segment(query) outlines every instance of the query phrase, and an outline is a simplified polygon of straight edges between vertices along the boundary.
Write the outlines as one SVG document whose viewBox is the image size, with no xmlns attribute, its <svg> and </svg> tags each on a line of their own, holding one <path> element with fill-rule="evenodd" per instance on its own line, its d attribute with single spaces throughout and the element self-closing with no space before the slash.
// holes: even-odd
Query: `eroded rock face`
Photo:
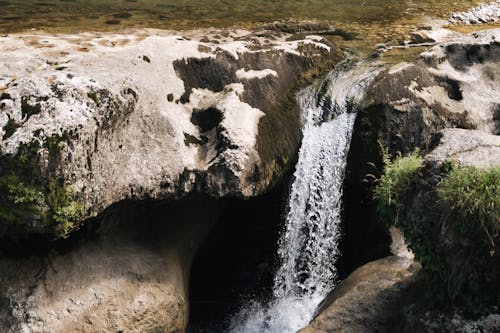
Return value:
<svg viewBox="0 0 500 333">
<path fill-rule="evenodd" d="M 136 333 L 153 332 L 177 333 L 185 331 L 188 319 L 188 285 L 191 262 L 197 247 L 217 218 L 222 206 L 220 201 L 208 199 L 191 199 L 174 205 L 167 203 L 129 203 L 109 214 L 97 232 L 68 247 L 56 248 L 45 254 L 39 252 L 26 257 L 18 247 L 0 254 L 0 332 L 19 333 L 23 332 L 46 333 L 84 332 L 101 333 L 132 332 Z"/>
<path fill-rule="evenodd" d="M 436 205 L 441 200 L 437 195 L 436 186 L 445 176 L 440 169 L 444 161 L 451 161 L 460 166 L 472 166 L 480 168 L 498 167 L 500 163 L 498 109 L 500 102 L 498 95 L 500 50 L 498 42 L 499 29 L 480 32 L 467 36 L 460 36 L 454 33 L 432 31 L 433 40 L 444 40 L 423 54 L 414 62 L 401 64 L 390 69 L 379 77 L 372 86 L 367 104 L 358 117 L 353 138 L 354 157 L 359 166 L 349 170 L 354 174 L 349 192 L 360 191 L 363 203 L 348 209 L 352 223 L 348 228 L 362 240 L 372 237 L 373 225 L 381 225 L 373 198 L 373 184 L 367 185 L 368 175 L 383 169 L 378 141 L 394 155 L 400 152 L 405 155 L 420 147 L 425 157 L 425 173 L 419 174 L 418 185 L 413 185 L 409 190 L 409 214 L 398 217 L 415 229 L 426 223 L 436 228 L 425 235 L 419 234 L 419 240 L 412 239 L 416 247 L 423 243 L 448 250 L 440 253 L 440 258 L 459 261 L 460 272 L 464 272 L 476 263 L 469 259 L 472 251 L 465 250 L 463 254 L 458 251 L 483 235 L 476 235 L 460 238 L 452 234 L 451 228 L 439 222 L 450 216 L 450 211 L 440 212 Z M 351 286 L 346 293 L 343 281 L 332 294 L 318 316 L 304 332 L 414 332 L 433 331 L 446 332 L 465 331 L 476 332 L 492 330 L 499 315 L 493 314 L 476 322 L 465 320 L 458 315 L 454 318 L 442 313 L 433 313 L 425 318 L 419 309 L 413 314 L 406 312 L 410 308 L 419 308 L 414 304 L 426 298 L 417 293 L 404 301 L 408 284 L 404 279 L 385 289 L 386 277 L 392 274 L 392 264 L 382 261 L 364 266 L 346 279 Z M 444 268 L 440 266 L 440 273 L 460 280 L 458 272 L 444 273 Z M 496 267 L 498 258 L 492 256 L 487 267 Z M 406 248 L 393 243 L 393 248 L 400 249 L 400 255 L 407 252 Z M 497 280 L 489 278 L 478 283 L 482 286 L 492 286 L 487 282 Z M 372 279 L 377 273 L 380 279 L 377 284 Z M 456 248 L 452 248 L 450 239 L 455 239 Z M 484 250 L 484 257 L 492 254 Z M 483 295 L 489 295 L 493 293 L 482 291 Z M 362 247 L 362 241 L 355 245 Z M 390 230 L 393 236 L 398 233 Z"/>
<path fill-rule="evenodd" d="M 126 34 L 14 35 L 0 38 L 0 231 L 0 237 L 14 241 L 14 249 L 3 243 L 0 252 L 0 332 L 161 332 L 176 333 L 185 331 L 188 317 L 188 280 L 193 255 L 216 218 L 224 196 L 250 197 L 264 192 L 279 180 L 293 158 L 300 141 L 300 115 L 294 101 L 294 90 L 339 60 L 339 55 L 325 40 L 316 36 L 294 36 L 280 32 L 216 31 L 209 34 L 194 31 L 185 35 L 147 29 Z M 26 241 L 16 242 L 17 237 L 31 239 L 29 234 L 46 234 L 50 237 L 70 237 L 68 248 L 59 249 L 61 240 L 47 254 Z M 97 215 L 100 227 L 82 239 L 74 232 L 85 221 L 94 221 Z M 219 198 L 181 202 L 195 193 Z M 19 255 L 18 246 L 26 246 L 32 250 L 29 255 Z"/>
<path fill-rule="evenodd" d="M 205 35 L 197 31 L 184 35 L 148 30 L 125 34 L 32 35 L 13 35 L 0 38 L 2 61 L 0 65 L 0 195 L 5 203 L 0 208 L 3 232 L 46 232 L 67 235 L 82 221 L 97 215 L 112 204 L 125 200 L 159 199 L 176 198 L 192 192 L 202 192 L 218 197 L 228 195 L 247 197 L 264 192 L 279 178 L 297 150 L 300 139 L 299 113 L 293 101 L 293 91 L 300 83 L 339 60 L 339 56 L 325 40 L 316 36 L 295 37 L 279 32 L 220 31 Z"/>
<path fill-rule="evenodd" d="M 500 29 L 495 29 L 476 33 L 439 44 L 424 53 L 414 63 L 403 63 L 391 68 L 377 79 L 370 90 L 366 108 L 361 114 L 361 126 L 367 128 L 379 128 L 379 134 L 384 144 L 387 144 L 392 152 L 399 151 L 406 154 L 418 147 L 428 152 L 436 144 L 440 136 L 439 132 L 445 128 L 455 128 L 474 129 L 493 134 L 499 134 L 498 112 L 500 103 L 498 93 L 500 50 Z"/>
</svg>

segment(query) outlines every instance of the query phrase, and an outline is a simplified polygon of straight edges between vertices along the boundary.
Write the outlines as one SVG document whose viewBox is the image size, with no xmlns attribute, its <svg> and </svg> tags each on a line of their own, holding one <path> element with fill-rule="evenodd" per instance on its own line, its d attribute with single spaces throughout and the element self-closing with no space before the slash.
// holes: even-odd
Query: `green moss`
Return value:
<svg viewBox="0 0 500 333">
<path fill-rule="evenodd" d="M 33 183 L 24 184 L 19 178 L 14 175 L 9 175 L 0 177 L 0 188 L 2 192 L 0 196 L 1 200 L 0 207 L 0 221 L 4 224 L 8 224 L 25 223 L 36 218 L 40 213 L 38 206 L 42 198 L 41 193 Z"/>
<path fill-rule="evenodd" d="M 48 183 L 45 199 L 51 210 L 51 219 L 55 227 L 57 235 L 63 238 L 67 237 L 70 233 L 72 231 L 78 227 L 84 215 L 84 206 L 79 200 L 75 191 L 70 187 L 66 186 L 59 180 L 51 178 Z"/>
<path fill-rule="evenodd" d="M 16 204 L 37 204 L 42 203 L 44 199 L 43 194 L 38 187 L 33 184 L 25 184 L 22 182 L 12 184 L 8 184 L 9 191 L 10 197 L 9 197 L 12 202 Z"/>
<path fill-rule="evenodd" d="M 27 144 L 20 144 L 17 155 L 5 155 L 0 158 L 0 222 L 3 224 L 17 224 L 28 225 L 34 221 L 39 219 L 42 214 L 37 194 L 41 192 L 41 186 L 40 175 L 38 171 L 38 151 L 40 147 L 37 141 Z"/>
</svg>

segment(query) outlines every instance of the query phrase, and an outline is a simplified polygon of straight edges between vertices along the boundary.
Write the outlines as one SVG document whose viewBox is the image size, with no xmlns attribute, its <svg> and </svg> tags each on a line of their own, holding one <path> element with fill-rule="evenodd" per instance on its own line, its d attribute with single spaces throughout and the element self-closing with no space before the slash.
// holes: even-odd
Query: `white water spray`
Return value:
<svg viewBox="0 0 500 333">
<path fill-rule="evenodd" d="M 233 318 L 230 332 L 235 333 L 293 333 L 307 325 L 312 318 L 318 305 L 334 287 L 337 276 L 335 264 L 339 255 L 338 250 L 340 231 L 342 200 L 342 189 L 349 148 L 356 115 L 356 106 L 361 99 L 367 87 L 378 72 L 377 68 L 358 65 L 353 67 L 346 64 L 340 70 L 332 71 L 321 85 L 315 85 L 304 90 L 297 96 L 301 108 L 304 126 L 303 131 L 303 139 L 289 200 L 289 209 L 284 230 L 279 245 L 280 266 L 275 277 L 273 291 L 273 298 L 269 304 L 265 305 L 255 302 L 243 308 L 238 315 Z"/>
</svg>

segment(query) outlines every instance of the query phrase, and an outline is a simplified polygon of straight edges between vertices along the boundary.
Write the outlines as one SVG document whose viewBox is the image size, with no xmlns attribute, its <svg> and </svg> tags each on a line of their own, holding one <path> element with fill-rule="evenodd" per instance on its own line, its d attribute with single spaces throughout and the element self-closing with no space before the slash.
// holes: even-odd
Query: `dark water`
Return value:
<svg viewBox="0 0 500 333">
<path fill-rule="evenodd" d="M 54 31 L 100 30 L 112 30 L 129 27 L 148 27 L 174 29 L 184 29 L 199 28 L 211 26 L 220 27 L 235 25 L 250 26 L 264 22 L 286 19 L 312 19 L 326 21 L 341 25 L 393 25 L 426 15 L 446 17 L 450 12 L 467 8 L 476 4 L 477 0 L 340 0 L 164 0 L 0 0 L 0 31 L 5 33 L 32 29 Z"/>
</svg>

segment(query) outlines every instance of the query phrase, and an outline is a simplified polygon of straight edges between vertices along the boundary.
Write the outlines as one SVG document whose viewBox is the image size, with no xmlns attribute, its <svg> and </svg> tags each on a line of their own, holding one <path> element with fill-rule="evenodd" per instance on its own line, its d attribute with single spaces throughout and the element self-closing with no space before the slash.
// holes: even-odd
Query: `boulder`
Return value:
<svg viewBox="0 0 500 333">
<path fill-rule="evenodd" d="M 308 326 L 298 333 L 343 332 L 348 333 L 377 332 L 385 332 L 391 323 L 397 321 L 401 314 L 401 302 L 418 269 L 418 265 L 404 258 L 396 256 L 390 256 L 369 263 L 357 269 L 341 282 L 327 298 L 320 307 L 320 313 Z"/>
<path fill-rule="evenodd" d="M 500 29 L 491 29 L 463 36 L 440 43 L 423 53 L 414 62 L 397 64 L 380 75 L 369 89 L 363 110 L 358 121 L 358 126 L 365 136 L 370 137 L 367 141 L 375 142 L 379 139 L 393 152 L 399 151 L 404 154 L 419 148 L 427 152 L 431 150 L 439 140 L 443 128 L 458 128 L 479 130 L 491 134 L 500 134 L 498 88 L 500 49 L 498 42 L 500 38 Z"/>
<path fill-rule="evenodd" d="M 177 333 L 186 331 L 188 315 L 188 286 L 191 263 L 196 250 L 214 223 L 227 197 L 247 198 L 264 193 L 277 183 L 293 162 L 301 139 L 300 115 L 294 96 L 295 90 L 340 61 L 340 53 L 321 36 L 296 36 L 278 31 L 223 30 L 207 33 L 196 31 L 182 33 L 154 30 L 136 30 L 122 33 L 82 33 L 70 35 L 33 35 L 19 34 L 0 37 L 0 236 L 0 331 L 12 333 L 29 332 L 158 332 Z"/>
<path fill-rule="evenodd" d="M 123 200 L 174 199 L 195 192 L 219 197 L 228 196 L 248 197 L 263 193 L 278 181 L 293 159 L 300 141 L 300 116 L 293 94 L 296 88 L 324 70 L 330 69 L 340 58 L 339 53 L 322 37 L 309 35 L 296 38 L 283 32 L 217 31 L 208 34 L 198 31 L 183 34 L 154 30 L 141 30 L 122 34 L 84 33 L 72 35 L 13 35 L 0 37 L 0 111 L 0 234 L 46 233 L 65 237 L 84 221 L 101 213 L 108 207 Z"/>
<path fill-rule="evenodd" d="M 195 252 L 210 228 L 216 221 L 222 206 L 221 201 L 199 198 L 186 200 L 175 204 L 167 203 L 128 203 L 107 214 L 97 230 L 45 248 L 36 243 L 15 244 L 0 252 L 0 331 L 7 333 L 60 333 L 69 332 L 102 333 L 129 332 L 133 333 L 154 332 L 177 333 L 185 331 L 188 321 L 189 291 L 189 276 L 191 264 Z"/>
<path fill-rule="evenodd" d="M 472 166 L 478 168 L 486 168 L 496 166 L 500 166 L 500 136 L 490 134 L 475 130 L 455 129 L 445 129 L 441 131 L 442 136 L 438 145 L 433 151 L 426 156 L 426 160 L 437 162 L 452 161 L 461 166 Z"/>
</svg>

